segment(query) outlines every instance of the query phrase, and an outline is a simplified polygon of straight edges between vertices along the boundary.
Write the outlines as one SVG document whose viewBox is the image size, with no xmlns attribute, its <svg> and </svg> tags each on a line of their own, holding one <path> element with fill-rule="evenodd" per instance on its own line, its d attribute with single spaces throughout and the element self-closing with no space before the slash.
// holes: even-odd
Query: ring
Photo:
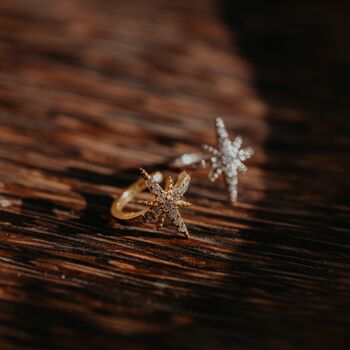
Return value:
<svg viewBox="0 0 350 350">
<path fill-rule="evenodd" d="M 178 232 L 183 234 L 186 238 L 190 238 L 187 228 L 179 210 L 180 207 L 189 207 L 191 204 L 182 199 L 189 186 L 191 178 L 185 171 L 181 172 L 175 185 L 173 179 L 170 175 L 166 179 L 165 190 L 160 185 L 164 177 L 161 172 L 157 172 L 151 175 L 147 173 L 145 169 L 140 169 L 143 177 L 127 188 L 119 198 L 115 199 L 111 207 L 111 215 L 118 220 L 125 221 L 135 224 L 139 224 L 152 222 L 156 222 L 158 230 L 162 228 L 166 219 L 173 223 L 176 227 Z M 138 203 L 146 206 L 148 208 L 135 212 L 125 212 L 124 209 L 129 202 L 132 201 L 135 195 L 145 190 L 147 187 L 154 198 L 152 201 L 139 201 Z"/>
<path fill-rule="evenodd" d="M 171 165 L 176 168 L 202 167 L 205 168 L 210 166 L 211 170 L 208 176 L 210 181 L 214 182 L 222 175 L 225 181 L 231 204 L 237 201 L 238 193 L 238 172 L 245 173 L 247 169 L 243 162 L 251 157 L 254 153 L 253 149 L 249 147 L 241 149 L 243 140 L 241 136 L 236 136 L 233 141 L 230 140 L 222 118 L 216 118 L 216 124 L 217 146 L 215 147 L 204 145 L 202 147 L 204 152 L 192 153 L 187 153 L 174 160 Z"/>
</svg>

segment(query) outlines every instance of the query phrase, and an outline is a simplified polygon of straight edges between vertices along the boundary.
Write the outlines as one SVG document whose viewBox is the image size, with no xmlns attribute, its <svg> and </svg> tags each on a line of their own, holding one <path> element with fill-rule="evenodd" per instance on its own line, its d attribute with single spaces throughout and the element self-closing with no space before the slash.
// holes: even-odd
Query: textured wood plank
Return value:
<svg viewBox="0 0 350 350">
<path fill-rule="evenodd" d="M 347 9 L 340 1 L 332 5 L 297 2 L 293 5 L 261 3 L 253 1 L 171 1 L 16 0 L 0 3 L 0 224 L 0 339 L 1 349 L 210 349 L 346 349 L 349 343 L 349 289 L 350 285 L 349 220 L 349 81 L 350 75 Z M 153 226 L 133 227 L 113 222 L 108 213 L 114 197 L 139 176 L 138 167 L 175 174 L 168 166 L 169 161 L 183 152 L 195 151 L 202 142 L 214 143 L 213 117 L 223 115 L 231 134 L 240 133 L 257 154 L 248 162 L 249 174 L 240 177 L 240 200 L 234 208 L 227 205 L 224 184 L 208 184 L 205 172 L 195 173 L 187 197 L 194 205 L 183 212 L 192 238 L 188 241 L 175 236 L 172 227 L 158 233 Z"/>
</svg>

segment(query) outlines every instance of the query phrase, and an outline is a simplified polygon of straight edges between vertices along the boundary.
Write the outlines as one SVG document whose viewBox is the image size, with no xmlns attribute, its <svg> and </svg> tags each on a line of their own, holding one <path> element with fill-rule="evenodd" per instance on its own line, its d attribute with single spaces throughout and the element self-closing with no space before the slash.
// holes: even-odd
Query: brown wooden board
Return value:
<svg viewBox="0 0 350 350">
<path fill-rule="evenodd" d="M 140 0 L 136 1 L 86 0 L 11 0 L 0 3 L 0 349 L 100 349 L 349 349 L 350 332 L 349 185 L 350 161 L 349 83 L 350 79 L 349 7 L 345 2 L 297 1 L 288 5 L 284 2 L 184 0 Z M 109 212 L 112 201 L 139 176 L 139 166 L 151 171 L 160 170 L 175 176 L 168 162 L 182 153 L 196 151 L 202 143 L 215 143 L 214 118 L 217 114 L 222 116 L 231 135 L 243 134 L 245 144 L 255 148 L 255 156 L 247 162 L 249 172 L 239 177 L 239 201 L 234 207 L 227 205 L 224 183 L 209 184 L 206 171 L 192 172 L 191 186 L 185 197 L 194 205 L 182 211 L 191 235 L 189 240 L 181 239 L 171 226 L 158 233 L 152 225 L 136 227 L 112 221 Z"/>
</svg>

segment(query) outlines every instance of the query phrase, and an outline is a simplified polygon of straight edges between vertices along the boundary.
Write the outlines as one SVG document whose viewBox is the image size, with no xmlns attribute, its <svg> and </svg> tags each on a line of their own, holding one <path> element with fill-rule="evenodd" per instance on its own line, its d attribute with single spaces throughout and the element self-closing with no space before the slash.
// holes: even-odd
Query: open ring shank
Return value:
<svg viewBox="0 0 350 350">
<path fill-rule="evenodd" d="M 145 190 L 147 187 L 144 179 L 140 177 L 140 179 L 127 188 L 122 194 L 119 198 L 115 199 L 111 207 L 111 212 L 112 216 L 118 219 L 123 220 L 131 220 L 145 215 L 149 210 L 149 208 L 144 209 L 136 212 L 124 212 L 123 210 L 128 203 L 135 197 L 135 195 Z M 153 179 L 158 183 L 162 182 L 163 176 L 161 172 L 157 172 L 151 175 Z"/>
<path fill-rule="evenodd" d="M 197 152 L 199 153 L 186 153 L 176 159 L 172 162 L 172 166 L 176 168 L 183 168 L 199 166 L 203 163 L 202 162 L 206 160 L 207 156 L 203 153 Z"/>
</svg>

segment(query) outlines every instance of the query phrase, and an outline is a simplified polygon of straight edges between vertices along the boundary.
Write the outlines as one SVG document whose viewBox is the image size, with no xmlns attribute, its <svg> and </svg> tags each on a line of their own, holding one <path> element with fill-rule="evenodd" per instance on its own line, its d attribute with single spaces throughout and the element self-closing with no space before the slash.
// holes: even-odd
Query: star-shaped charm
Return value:
<svg viewBox="0 0 350 350">
<path fill-rule="evenodd" d="M 192 204 L 181 199 L 187 190 L 191 179 L 189 175 L 185 171 L 180 174 L 175 185 L 172 177 L 170 176 L 166 178 L 165 190 L 157 183 L 151 175 L 147 173 L 144 169 L 140 169 L 149 190 L 154 197 L 154 200 L 150 201 L 141 201 L 139 203 L 149 207 L 151 217 L 155 218 L 157 222 L 157 226 L 158 230 L 162 228 L 167 217 L 176 227 L 177 230 L 188 238 L 189 234 L 186 226 L 181 216 L 178 208 L 183 207 L 188 207 Z"/>
<path fill-rule="evenodd" d="M 233 141 L 228 138 L 228 134 L 223 121 L 221 118 L 216 118 L 217 148 L 206 145 L 202 146 L 208 155 L 208 159 L 202 163 L 205 166 L 210 165 L 212 169 L 209 175 L 210 181 L 215 181 L 223 174 L 228 190 L 231 203 L 236 202 L 238 193 L 237 190 L 238 180 L 237 178 L 238 172 L 245 173 L 248 168 L 242 163 L 251 157 L 254 152 L 250 147 L 242 149 L 242 137 L 237 135 Z"/>
</svg>

